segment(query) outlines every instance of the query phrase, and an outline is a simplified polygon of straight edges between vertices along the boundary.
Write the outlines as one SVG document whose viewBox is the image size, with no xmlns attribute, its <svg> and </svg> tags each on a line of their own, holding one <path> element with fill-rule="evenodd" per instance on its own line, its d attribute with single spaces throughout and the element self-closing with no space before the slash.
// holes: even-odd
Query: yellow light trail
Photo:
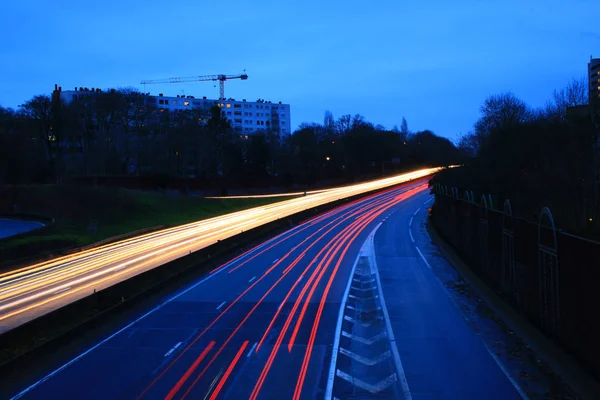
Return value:
<svg viewBox="0 0 600 400">
<path fill-rule="evenodd" d="M 0 274 L 0 332 L 8 330 L 72 302 L 92 294 L 94 290 L 100 290 L 201 249 L 240 233 L 299 212 L 338 200 L 399 184 L 433 174 L 442 168 L 428 168 L 392 177 L 359 184 L 313 192 L 308 192 L 305 196 L 236 212 L 147 234 L 36 264 L 8 273 Z"/>
</svg>

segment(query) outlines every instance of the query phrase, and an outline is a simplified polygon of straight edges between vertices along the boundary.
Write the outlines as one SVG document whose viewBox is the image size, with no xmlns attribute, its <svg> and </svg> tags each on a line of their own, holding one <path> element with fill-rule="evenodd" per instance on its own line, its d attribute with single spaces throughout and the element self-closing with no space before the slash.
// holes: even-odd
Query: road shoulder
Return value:
<svg viewBox="0 0 600 400">
<path fill-rule="evenodd" d="M 430 263 L 434 272 L 449 294 L 473 328 L 481 332 L 480 338 L 494 351 L 501 363 L 531 398 L 590 399 L 600 399 L 600 384 L 579 366 L 576 361 L 548 339 L 531 324 L 508 305 L 492 290 L 475 275 L 453 250 L 437 233 L 427 220 L 427 212 L 423 209 L 419 219 L 415 235 L 425 257 Z"/>
</svg>

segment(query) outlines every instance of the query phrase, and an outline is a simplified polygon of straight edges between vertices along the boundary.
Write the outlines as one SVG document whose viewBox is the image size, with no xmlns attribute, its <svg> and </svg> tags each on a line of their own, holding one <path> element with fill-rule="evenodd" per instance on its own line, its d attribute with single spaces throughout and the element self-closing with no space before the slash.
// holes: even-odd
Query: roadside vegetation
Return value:
<svg viewBox="0 0 600 400">
<path fill-rule="evenodd" d="M 509 198 L 515 215 L 530 220 L 537 220 L 542 207 L 549 207 L 555 219 L 558 228 L 587 237 L 600 238 L 600 119 L 588 105 L 588 91 L 586 79 L 574 81 L 562 90 L 555 91 L 552 99 L 544 108 L 534 109 L 511 93 L 505 93 L 488 97 L 481 107 L 481 117 L 474 126 L 474 130 L 461 138 L 459 148 L 466 157 L 465 166 L 445 171 L 437 175 L 433 182 L 459 188 L 460 197 L 464 197 L 465 190 L 472 190 L 475 194 L 475 201 L 479 201 L 482 194 L 492 194 L 494 208 L 502 210 L 503 201 Z"/>
<path fill-rule="evenodd" d="M 196 197 L 129 190 L 125 189 L 70 185 L 54 185 L 29 185 L 0 187 L 0 215 L 25 215 L 31 218 L 38 216 L 44 217 L 43 222 L 50 221 L 47 227 L 13 237 L 0 240 L 0 266 L 6 265 L 9 261 L 57 250 L 85 245 L 115 236 L 147 228 L 163 226 L 174 226 L 244 209 L 289 199 L 289 196 L 281 197 L 250 199 L 207 199 Z"/>
</svg>

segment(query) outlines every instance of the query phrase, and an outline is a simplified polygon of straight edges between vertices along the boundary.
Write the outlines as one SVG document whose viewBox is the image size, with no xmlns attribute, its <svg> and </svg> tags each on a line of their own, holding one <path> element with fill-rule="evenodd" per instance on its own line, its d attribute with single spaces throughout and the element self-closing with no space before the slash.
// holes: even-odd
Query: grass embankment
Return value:
<svg viewBox="0 0 600 400">
<path fill-rule="evenodd" d="M 13 204 L 18 204 L 18 213 L 54 218 L 54 222 L 44 228 L 10 238 L 0 240 L 0 269 L 9 269 L 12 263 L 24 258 L 32 258 L 47 253 L 85 245 L 118 235 L 146 228 L 161 226 L 174 226 L 292 198 L 288 196 L 282 197 L 251 199 L 212 199 L 111 188 L 64 185 L 31 185 L 33 186 L 0 187 L 0 214 L 8 216 L 14 212 Z"/>
</svg>

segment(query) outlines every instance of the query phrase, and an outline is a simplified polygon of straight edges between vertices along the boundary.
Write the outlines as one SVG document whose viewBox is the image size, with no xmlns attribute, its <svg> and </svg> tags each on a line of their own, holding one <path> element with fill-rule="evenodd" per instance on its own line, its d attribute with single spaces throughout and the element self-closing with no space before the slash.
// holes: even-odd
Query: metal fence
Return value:
<svg viewBox="0 0 600 400">
<path fill-rule="evenodd" d="M 551 212 L 548 208 L 541 209 L 539 221 L 533 222 L 514 217 L 509 199 L 494 209 L 491 196 L 481 195 L 477 201 L 472 191 L 463 191 L 437 184 L 434 188 L 435 200 L 432 212 L 432 221 L 437 230 L 457 251 L 474 272 L 517 310 L 537 326 L 542 332 L 576 357 L 596 378 L 600 378 L 600 323 L 597 315 L 600 311 L 600 243 L 556 230 Z"/>
</svg>

